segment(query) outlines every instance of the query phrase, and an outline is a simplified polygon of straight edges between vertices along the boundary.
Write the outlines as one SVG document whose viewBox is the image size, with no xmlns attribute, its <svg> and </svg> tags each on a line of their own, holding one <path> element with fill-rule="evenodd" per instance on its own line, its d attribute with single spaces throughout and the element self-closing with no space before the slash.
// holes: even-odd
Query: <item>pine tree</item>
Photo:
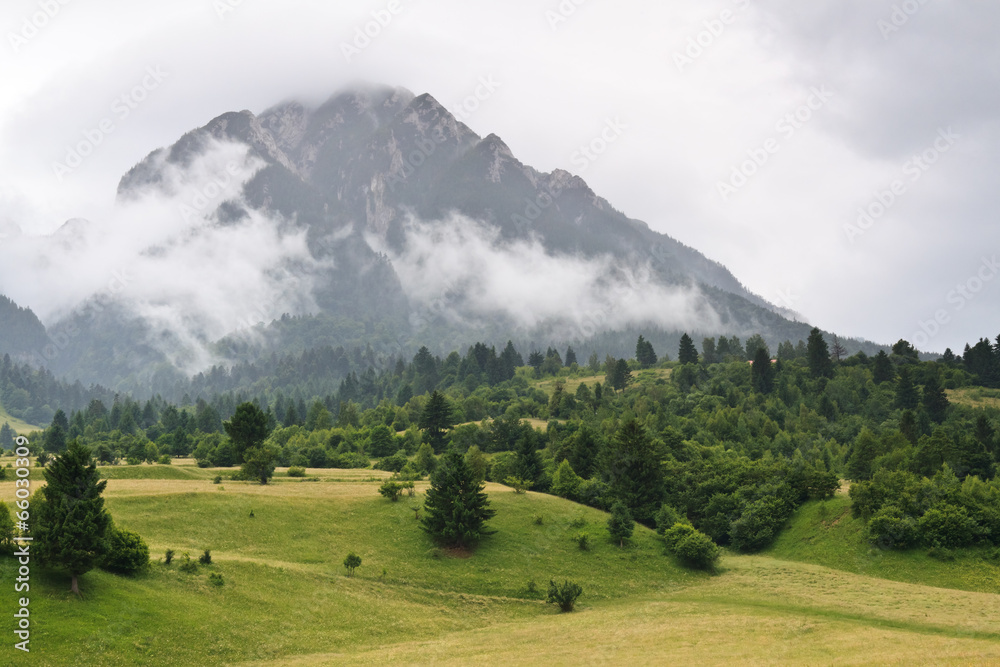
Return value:
<svg viewBox="0 0 1000 667">
<path fill-rule="evenodd" d="M 655 448 L 645 428 L 638 421 L 632 420 L 622 425 L 602 453 L 599 466 L 604 480 L 609 484 L 609 496 L 625 503 L 637 520 L 651 526 L 662 502 L 664 486 L 664 474 L 661 464 L 662 456 Z"/>
<path fill-rule="evenodd" d="M 884 350 L 880 350 L 874 358 L 873 366 L 872 370 L 873 374 L 873 380 L 875 384 L 893 380 L 895 377 L 895 371 L 891 360 Z"/>
<path fill-rule="evenodd" d="M 828 346 L 819 329 L 814 327 L 809 334 L 807 345 L 807 353 L 809 368 L 812 375 L 818 378 L 822 377 L 833 378 L 833 367 Z"/>
<path fill-rule="evenodd" d="M 766 347 L 757 347 L 751 368 L 751 377 L 752 385 L 756 391 L 766 394 L 771 392 L 773 388 L 773 370 L 768 351 Z"/>
<path fill-rule="evenodd" d="M 651 344 L 641 335 L 637 339 L 635 358 L 643 368 L 649 368 L 657 363 L 658 358 Z"/>
<path fill-rule="evenodd" d="M 435 390 L 431 395 L 420 416 L 418 427 L 424 431 L 428 441 L 432 446 L 435 452 L 439 452 L 444 449 L 445 441 L 445 435 L 454 425 L 451 406 L 444 395 Z"/>
<path fill-rule="evenodd" d="M 924 385 L 923 394 L 923 405 L 931 420 L 936 423 L 941 423 L 945 418 L 947 410 L 950 404 L 944 389 L 941 384 L 939 379 L 935 373 L 929 377 Z"/>
<path fill-rule="evenodd" d="M 687 333 L 683 333 L 680 339 L 678 354 L 678 362 L 681 364 L 698 363 L 698 353 L 693 341 Z"/>
<path fill-rule="evenodd" d="M 55 458 L 44 470 L 46 485 L 41 490 L 43 501 L 33 505 L 36 521 L 33 532 L 36 547 L 42 562 L 68 571 L 71 576 L 71 591 L 79 596 L 78 577 L 97 566 L 107 551 L 107 534 L 112 519 L 104 508 L 104 499 L 100 496 L 107 484 L 107 480 L 99 480 L 97 469 L 87 448 L 74 439 L 62 455 Z"/>
<path fill-rule="evenodd" d="M 486 522 L 495 515 L 495 510 L 491 509 L 487 496 L 483 491 L 484 485 L 476 479 L 475 475 L 458 452 L 451 448 L 442 458 L 436 470 L 431 477 L 431 487 L 426 491 L 425 514 L 421 521 L 423 529 L 444 545 L 449 547 L 468 548 L 475 546 L 482 537 L 496 532 L 485 527 Z"/>
<path fill-rule="evenodd" d="M 612 506 L 610 516 L 607 523 L 610 536 L 615 541 L 619 541 L 620 546 L 623 546 L 624 540 L 631 537 L 634 530 L 635 522 L 627 506 L 622 501 L 616 501 Z"/>
<path fill-rule="evenodd" d="M 571 346 L 569 346 L 566 351 L 564 365 L 568 367 L 578 363 L 577 356 L 575 352 Z"/>
<path fill-rule="evenodd" d="M 896 386 L 896 393 L 895 404 L 897 408 L 905 410 L 911 410 L 916 409 L 920 401 L 918 391 L 914 384 L 908 366 L 901 366 L 899 370 Z"/>
</svg>

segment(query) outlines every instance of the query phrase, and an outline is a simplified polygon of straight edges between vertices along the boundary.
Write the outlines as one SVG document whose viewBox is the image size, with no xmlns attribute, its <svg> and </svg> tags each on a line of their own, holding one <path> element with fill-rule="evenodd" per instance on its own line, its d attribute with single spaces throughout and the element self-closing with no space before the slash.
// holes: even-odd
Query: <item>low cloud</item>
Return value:
<svg viewBox="0 0 1000 667">
<path fill-rule="evenodd" d="M 388 254 L 415 309 L 415 325 L 430 317 L 442 317 L 454 323 L 477 328 L 504 316 L 522 331 L 543 332 L 560 339 L 585 338 L 599 332 L 635 325 L 654 325 L 669 330 L 717 330 L 720 326 L 719 317 L 696 287 L 667 286 L 658 281 L 648 265 L 628 265 L 609 255 L 589 258 L 548 253 L 538 237 L 510 242 L 501 241 L 498 229 L 455 213 L 446 219 L 431 222 L 410 219 L 406 226 L 407 241 L 401 253 L 392 251 L 373 236 L 367 240 L 374 250 Z"/>
<path fill-rule="evenodd" d="M 271 217 L 244 205 L 241 196 L 243 186 L 263 164 L 242 143 L 214 143 L 182 170 L 159 159 L 158 173 L 163 177 L 95 220 L 72 219 L 50 236 L 7 235 L 0 250 L 6 259 L 0 263 L 0 291 L 21 305 L 31 307 L 46 325 L 52 326 L 94 298 L 115 303 L 148 324 L 152 342 L 184 371 L 198 371 L 215 362 L 208 345 L 226 335 L 287 313 L 298 314 L 314 311 L 311 275 L 319 265 L 307 248 L 306 232 L 291 221 Z M 229 215 L 220 216 L 218 206 L 223 203 Z"/>
</svg>

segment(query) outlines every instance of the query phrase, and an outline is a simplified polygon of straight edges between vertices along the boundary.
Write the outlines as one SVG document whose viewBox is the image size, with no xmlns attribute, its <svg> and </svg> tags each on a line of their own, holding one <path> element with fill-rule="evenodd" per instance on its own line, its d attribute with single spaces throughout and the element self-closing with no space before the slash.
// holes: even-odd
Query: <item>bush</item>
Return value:
<svg viewBox="0 0 1000 667">
<path fill-rule="evenodd" d="M 199 562 L 203 565 L 209 565 L 213 562 L 210 554 L 210 550 L 206 549 L 203 553 L 199 558 Z"/>
<path fill-rule="evenodd" d="M 180 565 L 179 564 L 179 568 L 182 572 L 189 573 L 193 573 L 197 571 L 197 562 L 192 561 L 188 553 L 184 553 L 182 561 Z"/>
<path fill-rule="evenodd" d="M 915 544 L 918 539 L 917 523 L 912 517 L 905 515 L 896 504 L 885 505 L 874 514 L 869 521 L 867 528 L 869 540 L 878 547 L 884 549 L 904 549 Z"/>
<path fill-rule="evenodd" d="M 348 572 L 348 576 L 352 576 L 356 568 L 362 564 L 361 558 L 351 551 L 344 559 L 343 563 Z"/>
<path fill-rule="evenodd" d="M 766 496 L 746 505 L 740 517 L 732 523 L 730 531 L 730 538 L 734 546 L 742 551 L 749 552 L 757 551 L 769 545 L 781 529 L 791 511 L 788 504 L 780 498 L 773 496 Z"/>
<path fill-rule="evenodd" d="M 544 523 L 544 519 L 542 515 L 537 514 L 532 516 L 532 520 L 535 525 L 543 525 Z"/>
<path fill-rule="evenodd" d="M 678 542 L 675 548 L 674 552 L 681 562 L 689 567 L 700 569 L 712 569 L 720 556 L 720 548 L 705 534 L 698 531 L 693 531 Z"/>
<path fill-rule="evenodd" d="M 175 552 L 171 549 L 166 549 L 165 555 L 164 564 L 169 566 L 171 564 Z"/>
<path fill-rule="evenodd" d="M 108 549 L 100 566 L 104 570 L 120 574 L 132 574 L 140 572 L 148 566 L 149 560 L 149 547 L 138 533 L 112 525 L 109 530 L 107 543 Z"/>
<path fill-rule="evenodd" d="M 210 584 L 221 587 L 224 583 L 224 577 L 219 573 L 214 572 L 209 574 L 208 580 Z"/>
<path fill-rule="evenodd" d="M 584 532 L 580 532 L 574 538 L 576 542 L 579 549 L 583 551 L 588 550 L 590 545 L 589 542 L 590 537 L 588 533 Z"/>
<path fill-rule="evenodd" d="M 655 515 L 656 531 L 661 537 L 666 531 L 677 523 L 681 521 L 681 516 L 674 508 L 664 503 L 661 508 Z"/>
<path fill-rule="evenodd" d="M 582 593 L 582 588 L 574 582 L 564 581 L 562 585 L 558 585 L 552 580 L 550 580 L 547 602 L 558 604 L 562 612 L 570 612 L 574 609 L 575 602 Z"/>
<path fill-rule="evenodd" d="M 682 540 L 694 533 L 699 531 L 689 524 L 677 522 L 663 533 L 666 550 L 671 553 L 675 553 L 677 547 Z"/>
<path fill-rule="evenodd" d="M 220 475 L 216 475 L 213 480 L 213 483 L 216 484 L 220 484 L 222 480 L 222 478 Z"/>
<path fill-rule="evenodd" d="M 524 494 L 533 484 L 533 482 L 529 480 L 525 480 L 518 477 L 511 476 L 504 479 L 503 483 L 511 487 L 516 494 Z"/>
<path fill-rule="evenodd" d="M 290 477 L 304 477 L 306 473 L 305 468 L 298 466 L 292 466 L 288 468 L 287 475 Z"/>
<path fill-rule="evenodd" d="M 172 461 L 170 456 L 168 454 L 164 454 L 160 456 L 157 460 L 159 464 L 170 465 Z"/>
<path fill-rule="evenodd" d="M 401 471 L 406 465 L 408 461 L 405 451 L 401 449 L 391 456 L 384 457 L 375 463 L 374 468 L 377 469 L 396 473 Z"/>
<path fill-rule="evenodd" d="M 385 497 L 394 502 L 398 501 L 399 498 L 405 488 L 403 484 L 391 480 L 387 480 L 379 487 L 378 492 Z"/>
<path fill-rule="evenodd" d="M 925 544 L 930 546 L 949 547 L 959 547 L 966 546 L 977 540 L 980 534 L 978 524 L 968 514 L 964 507 L 959 507 L 943 503 L 928 510 L 920 517 L 918 524 L 920 535 Z"/>
</svg>

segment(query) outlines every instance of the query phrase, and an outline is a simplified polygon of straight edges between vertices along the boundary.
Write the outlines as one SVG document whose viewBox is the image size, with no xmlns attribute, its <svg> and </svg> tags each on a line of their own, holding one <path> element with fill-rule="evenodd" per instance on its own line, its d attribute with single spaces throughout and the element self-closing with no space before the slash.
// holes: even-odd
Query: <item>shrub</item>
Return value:
<svg viewBox="0 0 1000 667">
<path fill-rule="evenodd" d="M 889 504 L 879 509 L 870 519 L 867 526 L 868 538 L 872 543 L 883 549 L 904 549 L 916 543 L 918 538 L 917 523 L 912 517 L 905 515 L 897 505 Z"/>
<path fill-rule="evenodd" d="M 969 545 L 979 537 L 980 532 L 977 523 L 968 514 L 964 507 L 942 503 L 928 510 L 920 517 L 918 524 L 920 535 L 923 541 L 930 546 L 951 547 L 960 547 Z"/>
<path fill-rule="evenodd" d="M 352 576 L 356 568 L 362 564 L 361 558 L 351 551 L 344 559 L 343 563 L 348 572 L 348 576 Z"/>
<path fill-rule="evenodd" d="M 661 508 L 655 515 L 656 531 L 661 536 L 669 529 L 677 523 L 681 521 L 681 516 L 674 508 L 664 503 Z"/>
<path fill-rule="evenodd" d="M 677 547 L 682 540 L 692 534 L 699 531 L 689 524 L 680 522 L 674 524 L 671 528 L 667 529 L 663 534 L 666 550 L 671 553 L 675 553 Z"/>
<path fill-rule="evenodd" d="M 383 458 L 376 462 L 373 468 L 391 472 L 400 472 L 408 462 L 405 450 L 401 449 L 394 454 Z"/>
<path fill-rule="evenodd" d="M 547 602 L 558 604 L 561 612 L 570 612 L 574 609 L 575 602 L 582 593 L 582 588 L 574 582 L 564 581 L 562 585 L 558 585 L 552 580 L 550 580 Z"/>
<path fill-rule="evenodd" d="M 394 502 L 398 500 L 404 489 L 404 485 L 390 480 L 387 480 L 379 487 L 378 492 L 383 496 Z"/>
<path fill-rule="evenodd" d="M 522 479 L 518 477 L 511 476 L 504 479 L 503 483 L 511 487 L 516 494 L 524 494 L 533 485 L 533 481 Z"/>
<path fill-rule="evenodd" d="M 524 589 L 523 594 L 524 597 L 533 598 L 537 598 L 541 595 L 541 591 L 538 588 L 536 582 L 532 579 L 527 582 Z"/>
<path fill-rule="evenodd" d="M 192 561 L 188 553 L 184 553 L 182 561 L 180 565 L 179 564 L 179 568 L 182 572 L 189 573 L 193 573 L 197 571 L 197 562 Z"/>
<path fill-rule="evenodd" d="M 138 533 L 112 525 L 109 530 L 107 543 L 108 548 L 100 568 L 108 571 L 121 574 L 133 574 L 141 571 L 149 565 L 149 547 Z"/>
<path fill-rule="evenodd" d="M 584 532 L 580 532 L 574 538 L 576 542 L 579 549 L 585 551 L 589 549 L 589 541 L 590 537 L 588 533 Z"/>
<path fill-rule="evenodd" d="M 171 549 L 167 549 L 165 553 L 165 557 L 164 562 L 165 565 L 170 565 L 172 561 L 175 552 Z"/>
<path fill-rule="evenodd" d="M 543 525 L 544 523 L 544 519 L 542 515 L 535 514 L 537 515 L 533 515 L 532 520 L 535 525 Z"/>
<path fill-rule="evenodd" d="M 222 480 L 222 478 L 220 475 L 216 475 L 213 480 L 213 483 L 216 484 L 220 484 Z"/>
<path fill-rule="evenodd" d="M 770 544 L 780 530 L 790 513 L 790 509 L 787 503 L 779 497 L 771 496 L 766 496 L 746 505 L 740 517 L 731 524 L 730 537 L 733 545 L 742 551 L 749 552 L 760 550 Z"/>
<path fill-rule="evenodd" d="M 627 507 L 620 501 L 616 501 L 612 507 L 610 516 L 607 523 L 609 533 L 613 541 L 618 541 L 622 547 L 625 540 L 631 537 L 634 530 L 635 522 Z"/>
<path fill-rule="evenodd" d="M 0 553 L 13 553 L 14 549 L 14 538 L 15 524 L 8 508 L 4 502 L 0 501 Z"/>
<path fill-rule="evenodd" d="M 172 461 L 170 456 L 167 454 L 162 454 L 157 460 L 159 464 L 170 465 Z"/>
<path fill-rule="evenodd" d="M 208 580 L 210 584 L 220 587 L 224 585 L 224 580 L 223 576 L 219 573 L 214 572 L 209 574 Z"/>
<path fill-rule="evenodd" d="M 304 477 L 306 473 L 305 467 L 296 466 L 292 466 L 288 468 L 287 475 L 290 477 Z"/>
<path fill-rule="evenodd" d="M 582 516 L 576 516 L 569 524 L 570 527 L 576 529 L 582 528 L 587 525 L 586 519 Z"/>
<path fill-rule="evenodd" d="M 211 565 L 212 561 L 210 550 L 206 549 L 203 553 L 199 558 L 199 562 L 203 565 Z"/>
<path fill-rule="evenodd" d="M 693 531 L 678 542 L 675 548 L 674 553 L 684 565 L 698 569 L 712 569 L 720 556 L 720 548 L 705 534 L 698 531 Z"/>
</svg>

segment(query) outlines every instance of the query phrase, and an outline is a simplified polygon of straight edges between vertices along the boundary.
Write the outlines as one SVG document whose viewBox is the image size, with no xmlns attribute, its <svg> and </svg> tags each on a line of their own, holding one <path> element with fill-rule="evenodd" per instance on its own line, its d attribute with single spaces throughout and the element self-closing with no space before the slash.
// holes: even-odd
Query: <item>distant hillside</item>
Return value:
<svg viewBox="0 0 1000 667">
<path fill-rule="evenodd" d="M 46 329 L 37 317 L 30 309 L 21 307 L 5 296 L 0 293 L 0 356 L 7 354 L 18 356 L 33 353 L 40 353 L 46 342 Z"/>
</svg>

